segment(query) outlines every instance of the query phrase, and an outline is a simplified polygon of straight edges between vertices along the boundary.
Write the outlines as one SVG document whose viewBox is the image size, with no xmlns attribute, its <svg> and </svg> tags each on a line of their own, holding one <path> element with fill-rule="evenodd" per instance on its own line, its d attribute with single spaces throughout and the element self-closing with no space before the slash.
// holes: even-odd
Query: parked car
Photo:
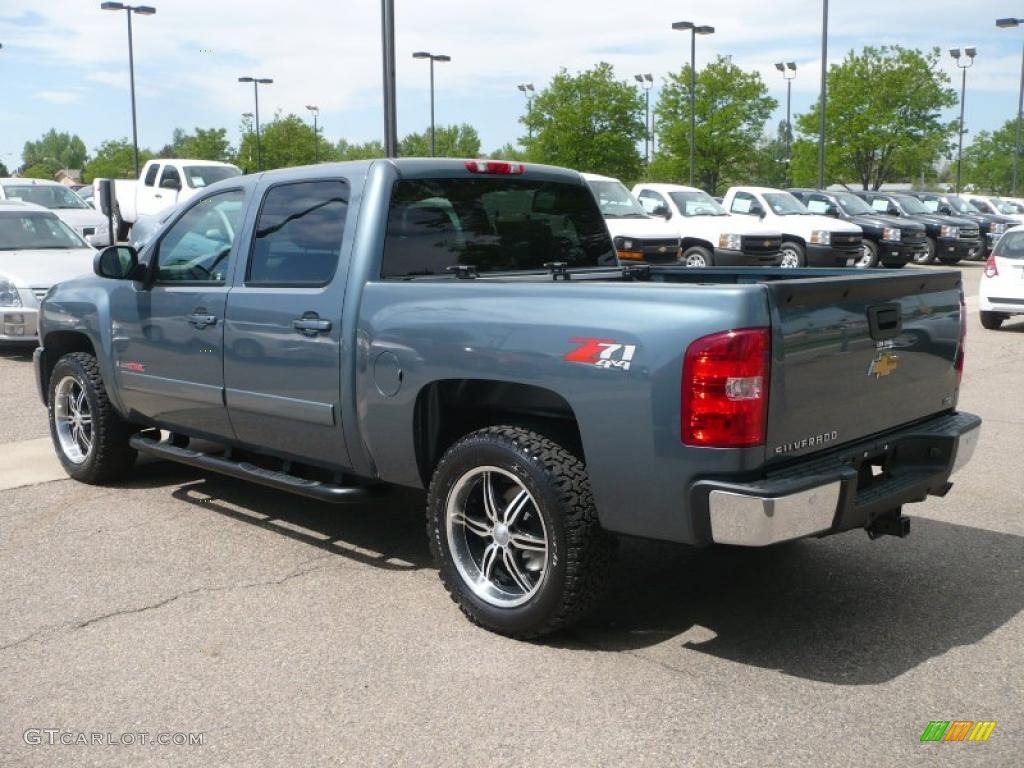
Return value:
<svg viewBox="0 0 1024 768">
<path fill-rule="evenodd" d="M 1024 223 L 1024 205 L 995 196 L 972 195 L 965 196 L 967 200 L 982 213 L 1003 216 L 1013 219 L 1019 223 Z"/>
<path fill-rule="evenodd" d="M 906 218 L 924 224 L 926 231 L 927 252 L 914 253 L 913 259 L 916 264 L 930 264 L 938 260 L 944 264 L 951 265 L 971 256 L 981 247 L 978 224 L 966 218 L 953 217 L 930 212 L 916 196 L 909 194 L 858 190 L 853 193 L 862 198 L 877 212 Z"/>
<path fill-rule="evenodd" d="M 756 217 L 766 226 L 778 229 L 782 234 L 780 267 L 823 266 L 851 267 L 862 257 L 862 230 L 854 224 L 812 213 L 790 193 L 780 189 L 736 186 L 729 189 L 725 196 L 723 205 L 730 213 Z"/>
<path fill-rule="evenodd" d="M 218 181 L 241 175 L 241 169 L 231 164 L 213 161 L 181 159 L 153 159 L 144 164 L 139 180 L 114 180 L 114 218 L 117 238 L 121 241 L 128 239 L 129 228 L 143 215 L 156 215 L 203 192 L 206 187 Z M 101 179 L 95 179 L 93 185 L 96 199 L 98 199 L 98 186 Z"/>
<path fill-rule="evenodd" d="M 1024 226 L 1017 226 L 1007 231 L 993 249 L 987 260 L 984 270 L 984 275 L 979 284 L 979 305 L 980 321 L 983 327 L 989 330 L 998 330 L 1006 319 L 1012 316 L 1024 314 Z"/>
<path fill-rule="evenodd" d="M 0 200 L 18 200 L 36 204 L 51 210 L 80 235 L 91 245 L 101 246 L 110 245 L 109 228 L 107 219 L 66 186 L 54 181 L 25 178 L 0 178 Z"/>
<path fill-rule="evenodd" d="M 663 218 L 650 216 L 621 182 L 616 179 L 584 172 L 583 177 L 594 194 L 613 240 L 619 259 L 625 262 L 675 263 L 681 260 L 680 239 L 677 229 L 667 224 Z"/>
<path fill-rule="evenodd" d="M 998 240 L 1007 229 L 1018 224 L 1015 219 L 1003 215 L 982 213 L 966 199 L 958 195 L 945 193 L 917 192 L 916 195 L 930 212 L 955 216 L 972 221 L 978 225 L 980 237 L 980 248 L 970 257 L 976 259 L 984 259 Z"/>
<path fill-rule="evenodd" d="M 90 185 L 85 185 L 75 190 L 75 194 L 76 194 L 91 207 L 96 208 L 94 196 L 94 188 Z"/>
<path fill-rule="evenodd" d="M 96 252 L 82 237 L 53 212 L 42 206 L 15 200 L 0 200 L 0 321 L 0 343 L 36 342 L 39 303 L 53 285 L 61 281 L 91 273 Z"/>
<path fill-rule="evenodd" d="M 96 258 L 96 276 L 61 284 L 42 302 L 42 345 L 33 358 L 58 457 L 72 478 L 96 484 L 131 475 L 138 451 L 326 501 L 367 502 L 391 484 L 428 489 L 429 542 L 444 586 L 472 622 L 515 637 L 535 637 L 569 625 L 596 603 L 610 572 L 615 533 L 686 543 L 755 546 L 864 528 L 873 534 L 907 535 L 902 505 L 949 492 L 949 477 L 971 457 L 981 420 L 956 410 L 964 357 L 962 286 L 959 272 L 861 274 L 852 293 L 848 270 L 691 270 L 678 265 L 621 265 L 593 195 L 577 172 L 501 161 L 396 159 L 291 168 L 222 181 L 182 207 L 144 248 L 110 247 Z M 229 219 L 234 235 L 216 226 Z"/>
<path fill-rule="evenodd" d="M 635 186 L 632 192 L 647 212 L 670 223 L 682 239 L 682 258 L 685 265 L 695 267 L 718 266 L 778 266 L 780 262 L 781 233 L 743 216 L 732 216 L 703 190 L 671 184 L 642 183 Z"/>
<path fill-rule="evenodd" d="M 855 265 L 860 268 L 872 268 L 880 265 L 893 268 L 902 268 L 916 255 L 927 252 L 926 234 L 923 224 L 875 212 L 865 201 L 850 192 L 842 191 L 826 191 L 802 188 L 795 188 L 787 190 L 808 207 L 812 213 L 840 218 L 860 227 L 863 232 L 862 255 Z"/>
</svg>

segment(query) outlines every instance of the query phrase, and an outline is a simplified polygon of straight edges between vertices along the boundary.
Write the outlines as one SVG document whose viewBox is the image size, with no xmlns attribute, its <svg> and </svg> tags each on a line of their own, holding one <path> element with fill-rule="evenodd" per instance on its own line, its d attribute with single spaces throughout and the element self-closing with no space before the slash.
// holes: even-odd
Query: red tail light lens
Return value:
<svg viewBox="0 0 1024 768">
<path fill-rule="evenodd" d="M 999 276 L 998 268 L 994 256 L 990 255 L 987 260 L 984 269 L 984 275 L 989 278 Z"/>
<path fill-rule="evenodd" d="M 963 297 L 961 297 L 960 312 L 960 335 L 954 364 L 954 368 L 957 373 L 958 387 L 962 381 L 965 358 L 965 347 L 967 327 L 967 319 L 966 308 Z"/>
<path fill-rule="evenodd" d="M 763 445 L 765 438 L 770 362 L 770 334 L 766 327 L 723 332 L 698 339 L 688 347 L 684 360 L 681 393 L 681 439 L 684 444 L 703 447 L 732 448 Z"/>
<path fill-rule="evenodd" d="M 465 163 L 467 170 L 473 173 L 500 175 L 523 175 L 525 172 L 525 166 L 520 163 L 502 161 L 480 160 L 470 160 Z"/>
</svg>

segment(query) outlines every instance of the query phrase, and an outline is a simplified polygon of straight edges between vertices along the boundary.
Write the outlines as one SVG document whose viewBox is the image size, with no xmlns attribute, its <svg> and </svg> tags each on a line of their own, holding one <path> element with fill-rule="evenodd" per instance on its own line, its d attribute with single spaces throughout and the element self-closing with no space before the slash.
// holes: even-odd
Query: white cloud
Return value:
<svg viewBox="0 0 1024 768">
<path fill-rule="evenodd" d="M 34 98 L 54 104 L 72 104 L 81 101 L 84 95 L 81 90 L 46 90 L 38 91 L 34 94 Z"/>
</svg>

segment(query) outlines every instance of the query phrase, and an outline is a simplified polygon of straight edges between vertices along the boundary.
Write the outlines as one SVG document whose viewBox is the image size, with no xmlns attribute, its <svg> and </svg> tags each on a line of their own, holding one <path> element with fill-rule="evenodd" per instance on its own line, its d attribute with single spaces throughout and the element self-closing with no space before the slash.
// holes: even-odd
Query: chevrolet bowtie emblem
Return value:
<svg viewBox="0 0 1024 768">
<path fill-rule="evenodd" d="M 659 253 L 663 253 L 667 252 L 667 248 L 666 246 L 662 246 L 660 247 L 659 248 Z"/>
<path fill-rule="evenodd" d="M 765 240 L 763 244 L 766 247 L 770 247 L 773 245 L 773 241 L 769 240 Z"/>
<path fill-rule="evenodd" d="M 899 364 L 899 357 L 895 354 L 886 351 L 882 351 L 877 354 L 870 364 L 868 371 L 868 376 L 873 376 L 877 379 L 887 376 L 896 370 Z"/>
</svg>

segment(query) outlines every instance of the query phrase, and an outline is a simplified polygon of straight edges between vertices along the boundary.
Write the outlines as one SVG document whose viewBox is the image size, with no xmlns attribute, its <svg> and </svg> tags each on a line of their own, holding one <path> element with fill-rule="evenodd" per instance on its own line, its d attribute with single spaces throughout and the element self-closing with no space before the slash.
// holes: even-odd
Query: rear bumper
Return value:
<svg viewBox="0 0 1024 768">
<path fill-rule="evenodd" d="M 696 481 L 691 489 L 691 510 L 704 520 L 696 521 L 698 531 L 704 522 L 709 540 L 718 543 L 746 546 L 763 546 L 810 536 L 823 536 L 865 526 L 878 516 L 933 495 L 944 495 L 950 488 L 949 477 L 964 466 L 972 457 L 980 433 L 981 419 L 968 413 L 950 413 L 837 451 L 822 457 L 815 457 L 747 483 L 713 479 Z"/>
<path fill-rule="evenodd" d="M 842 267 L 850 266 L 852 262 L 860 259 L 862 255 L 861 245 L 841 247 L 809 244 L 805 248 L 807 266 Z"/>
<path fill-rule="evenodd" d="M 774 252 L 756 252 L 750 253 L 734 250 L 716 248 L 714 252 L 714 260 L 715 266 L 778 266 L 781 260 L 781 255 L 778 251 Z"/>
<path fill-rule="evenodd" d="M 1009 314 L 1024 314 L 1024 297 L 1020 298 L 1015 298 L 1006 296 L 992 295 L 994 296 L 979 295 L 979 310 L 989 312 L 997 312 Z M 1013 291 L 1008 290 L 1004 293 L 1010 293 Z"/>
</svg>

